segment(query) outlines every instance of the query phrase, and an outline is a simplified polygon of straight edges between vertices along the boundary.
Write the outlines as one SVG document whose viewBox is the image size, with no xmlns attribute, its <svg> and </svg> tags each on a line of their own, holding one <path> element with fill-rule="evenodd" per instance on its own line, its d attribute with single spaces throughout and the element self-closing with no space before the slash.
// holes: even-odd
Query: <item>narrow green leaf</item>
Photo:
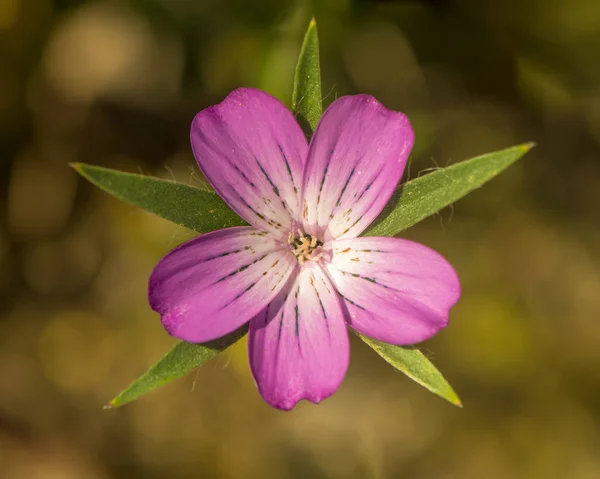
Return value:
<svg viewBox="0 0 600 479">
<path fill-rule="evenodd" d="M 213 358 L 219 353 L 236 342 L 247 333 L 247 324 L 236 331 L 224 337 L 207 343 L 199 344 L 180 342 L 173 347 L 167 354 L 124 390 L 109 403 L 108 408 L 119 407 L 133 401 L 146 394 L 176 379 L 183 377 L 199 366 Z"/>
<path fill-rule="evenodd" d="M 531 142 L 477 157 L 440 169 L 416 179 L 409 181 L 399 188 L 380 217 L 364 234 L 370 236 L 393 236 L 458 200 L 494 177 L 524 155 L 535 145 Z"/>
<path fill-rule="evenodd" d="M 457 406 L 462 407 L 462 404 L 458 396 L 443 376 L 421 351 L 415 348 L 396 346 L 369 338 L 359 334 L 357 335 L 387 362 L 395 368 L 402 372 L 419 384 L 423 386 L 430 391 Z"/>
<path fill-rule="evenodd" d="M 307 30 L 301 49 L 296 68 L 293 87 L 292 102 L 292 107 L 296 117 L 309 139 L 322 114 L 321 80 L 319 58 L 319 46 L 316 22 L 312 19 Z"/>
<path fill-rule="evenodd" d="M 200 233 L 204 233 L 228 227 L 247 224 L 214 192 L 199 189 L 183 184 L 145 176 L 127 173 L 100 167 L 78 163 L 72 165 L 74 169 L 92 183 L 121 200 L 128 203 L 139 207 L 177 224 L 187 227 Z"/>
</svg>

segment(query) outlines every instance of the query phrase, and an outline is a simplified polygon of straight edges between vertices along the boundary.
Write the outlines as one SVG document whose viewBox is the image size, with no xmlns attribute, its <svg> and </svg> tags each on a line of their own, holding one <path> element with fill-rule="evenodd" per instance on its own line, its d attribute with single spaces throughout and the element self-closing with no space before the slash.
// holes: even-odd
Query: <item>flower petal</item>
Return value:
<svg viewBox="0 0 600 479">
<path fill-rule="evenodd" d="M 328 240 L 336 238 L 356 237 L 376 218 L 390 198 L 400 179 L 413 144 L 414 134 L 408 119 L 404 114 L 387 109 L 371 96 L 367 95 L 341 97 L 327 109 L 319 123 L 310 145 L 304 178 L 303 193 L 303 219 L 306 231 Z"/>
<path fill-rule="evenodd" d="M 288 285 L 266 309 L 251 320 L 249 336 L 249 354 L 251 368 L 259 390 L 266 402 L 279 409 L 291 410 L 301 398 L 317 403 L 334 393 L 342 382 L 349 362 L 349 339 L 339 298 L 329 280 L 320 268 L 308 265 L 302 268 L 297 278 Z"/>
<path fill-rule="evenodd" d="M 152 309 L 161 314 L 164 327 L 173 336 L 191 342 L 203 342 L 218 338 L 236 329 L 256 315 L 275 297 L 297 265 L 296 259 L 289 252 L 282 249 L 268 234 L 251 227 L 235 227 L 208 233 L 183 244 L 165 256 L 154 269 L 149 280 L 149 301 Z"/>
<path fill-rule="evenodd" d="M 459 280 L 453 267 L 438 253 L 418 243 L 396 238 L 361 237 L 353 239 L 333 241 L 327 245 L 331 258 L 328 270 L 340 295 L 344 298 L 347 320 L 351 327 L 370 337 L 393 344 L 413 344 L 429 338 L 447 325 L 449 310 L 457 302 L 460 295 Z"/>
<path fill-rule="evenodd" d="M 291 113 L 279 100 L 258 89 L 236 89 L 220 104 L 207 108 L 196 115 L 191 128 L 191 143 L 195 157 L 202 172 L 222 198 L 246 221 L 257 228 L 273 232 L 279 232 L 290 227 L 292 219 L 298 218 L 300 209 L 299 192 L 302 182 L 302 174 L 308 147 L 303 132 Z"/>
</svg>

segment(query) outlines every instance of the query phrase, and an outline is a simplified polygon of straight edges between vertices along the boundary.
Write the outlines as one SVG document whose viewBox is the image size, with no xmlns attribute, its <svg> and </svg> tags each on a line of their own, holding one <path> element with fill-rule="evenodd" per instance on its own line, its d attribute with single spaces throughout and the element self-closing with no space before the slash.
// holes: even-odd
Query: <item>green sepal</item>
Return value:
<svg viewBox="0 0 600 479">
<path fill-rule="evenodd" d="M 234 332 L 216 340 L 200 344 L 188 343 L 182 341 L 178 343 L 164 356 L 155 364 L 114 398 L 107 406 L 108 408 L 119 407 L 131 402 L 148 393 L 177 379 L 181 378 L 211 359 L 243 337 L 249 329 L 247 324 Z"/>
<path fill-rule="evenodd" d="M 450 205 L 493 178 L 519 159 L 535 146 L 532 142 L 483 155 L 442 168 L 407 182 L 399 187 L 378 219 L 362 234 L 366 236 L 393 236 L 433 214 Z"/>
<path fill-rule="evenodd" d="M 393 345 L 357 334 L 364 342 L 372 348 L 375 352 L 396 369 L 402 372 L 410 378 L 430 391 L 457 406 L 462 407 L 462 404 L 457 394 L 439 371 L 420 350 L 414 347 L 405 347 Z"/>
<path fill-rule="evenodd" d="M 303 129 L 308 139 L 311 137 L 322 115 L 322 106 L 321 83 L 319 56 L 319 46 L 316 22 L 312 19 L 306 32 L 298 60 L 294 78 L 292 98 L 292 108 L 297 120 Z"/>
<path fill-rule="evenodd" d="M 106 168 L 79 163 L 71 164 L 75 170 L 92 183 L 108 193 L 125 202 L 155 214 L 160 217 L 191 229 L 200 233 L 204 233 L 228 227 L 247 225 L 214 191 L 203 190 L 183 184 L 142 175 L 127 173 Z"/>
</svg>

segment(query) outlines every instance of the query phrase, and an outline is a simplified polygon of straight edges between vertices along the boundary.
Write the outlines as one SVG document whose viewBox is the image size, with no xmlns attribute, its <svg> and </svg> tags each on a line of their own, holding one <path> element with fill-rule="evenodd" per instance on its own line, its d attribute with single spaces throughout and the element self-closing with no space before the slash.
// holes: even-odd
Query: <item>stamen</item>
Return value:
<svg viewBox="0 0 600 479">
<path fill-rule="evenodd" d="M 316 261 L 322 256 L 322 252 L 318 251 L 323 244 L 315 235 L 306 234 L 299 230 L 296 230 L 297 237 L 292 230 L 288 236 L 288 242 L 292 247 L 292 251 L 301 266 L 308 261 Z"/>
</svg>

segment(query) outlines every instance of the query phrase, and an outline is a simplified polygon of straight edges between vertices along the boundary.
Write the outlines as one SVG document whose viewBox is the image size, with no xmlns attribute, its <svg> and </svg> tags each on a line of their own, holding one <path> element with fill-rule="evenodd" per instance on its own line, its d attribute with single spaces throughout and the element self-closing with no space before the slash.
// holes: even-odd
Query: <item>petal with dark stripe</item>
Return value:
<svg viewBox="0 0 600 479">
<path fill-rule="evenodd" d="M 404 114 L 387 109 L 371 96 L 367 95 L 341 97 L 327 109 L 319 123 L 310 145 L 303 186 L 303 220 L 306 231 L 328 240 L 336 238 L 356 237 L 376 218 L 390 198 L 400 179 L 413 144 L 414 133 L 408 120 Z"/>
<path fill-rule="evenodd" d="M 255 227 L 275 233 L 282 237 L 289 231 L 292 220 L 299 216 L 300 209 L 299 192 L 302 182 L 302 174 L 307 152 L 307 144 L 303 133 L 292 114 L 280 101 L 264 92 L 254 89 L 239 89 L 234 91 L 220 104 L 207 108 L 196 115 L 191 128 L 191 141 L 193 152 L 201 170 L 219 194 L 242 218 Z"/>
<path fill-rule="evenodd" d="M 162 325 L 172 336 L 191 342 L 204 342 L 221 337 L 241 326 L 262 310 L 279 292 L 297 266 L 296 259 L 267 234 L 251 227 L 235 227 L 208 233 L 183 244 L 165 256 L 154 269 L 149 279 L 149 301 L 152 309 L 161 314 Z"/>
<path fill-rule="evenodd" d="M 446 259 L 433 250 L 415 242 L 394 238 L 360 238 L 333 241 L 326 246 L 332 262 L 328 265 L 328 271 L 338 291 L 344 300 L 347 320 L 350 326 L 367 336 L 393 344 L 414 344 L 429 338 L 447 325 L 449 312 L 460 297 L 460 286 L 456 272 Z"/>
<path fill-rule="evenodd" d="M 250 323 L 249 342 L 249 353 L 251 369 L 260 392 L 266 402 L 278 409 L 291 410 L 301 398 L 317 403 L 334 393 L 344 378 L 349 360 L 349 342 L 342 309 L 338 296 L 326 275 L 318 266 L 308 265 L 303 268 L 295 280 L 291 279 L 288 285 L 264 311 L 253 318 Z"/>
</svg>

